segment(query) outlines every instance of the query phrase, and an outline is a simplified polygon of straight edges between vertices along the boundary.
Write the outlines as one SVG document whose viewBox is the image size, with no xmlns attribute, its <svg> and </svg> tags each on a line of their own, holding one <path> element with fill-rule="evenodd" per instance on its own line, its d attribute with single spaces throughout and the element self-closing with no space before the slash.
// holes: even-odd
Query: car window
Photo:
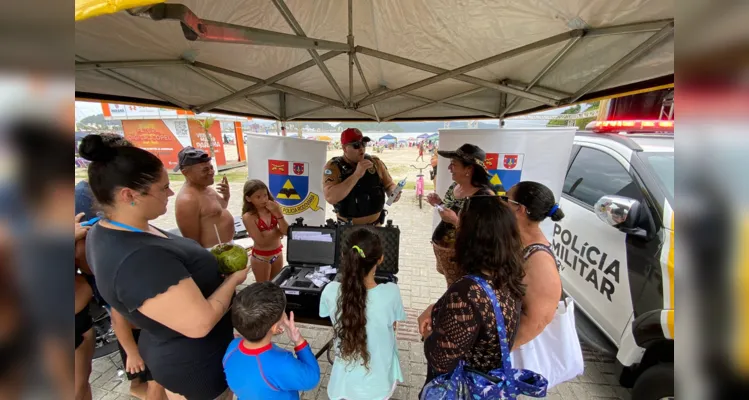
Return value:
<svg viewBox="0 0 749 400">
<path fill-rule="evenodd" d="M 664 189 L 669 200 L 673 199 L 674 193 L 674 171 L 675 167 L 674 162 L 674 152 L 656 152 L 654 153 L 641 153 L 640 156 L 651 168 L 659 182 L 660 186 Z"/>
<path fill-rule="evenodd" d="M 613 157 L 601 151 L 586 147 L 582 147 L 569 168 L 563 188 L 564 193 L 579 200 L 588 205 L 592 206 L 604 195 L 616 195 L 628 197 L 642 202 L 643 198 L 641 191 L 627 170 Z"/>
</svg>

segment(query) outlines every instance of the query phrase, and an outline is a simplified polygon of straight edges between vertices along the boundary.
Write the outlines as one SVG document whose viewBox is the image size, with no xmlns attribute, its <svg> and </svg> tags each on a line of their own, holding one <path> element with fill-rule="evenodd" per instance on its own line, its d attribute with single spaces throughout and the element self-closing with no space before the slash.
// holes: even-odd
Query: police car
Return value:
<svg viewBox="0 0 749 400">
<path fill-rule="evenodd" d="M 553 227 L 553 246 L 562 266 L 561 275 L 565 292 L 573 297 L 586 318 L 578 318 L 578 331 L 586 344 L 598 343 L 598 348 L 609 349 L 615 356 L 619 367 L 618 378 L 623 386 L 632 388 L 632 399 L 658 399 L 674 397 L 674 222 L 674 154 L 673 121 L 594 121 L 582 132 L 576 134 L 560 202 L 566 216 Z"/>
</svg>

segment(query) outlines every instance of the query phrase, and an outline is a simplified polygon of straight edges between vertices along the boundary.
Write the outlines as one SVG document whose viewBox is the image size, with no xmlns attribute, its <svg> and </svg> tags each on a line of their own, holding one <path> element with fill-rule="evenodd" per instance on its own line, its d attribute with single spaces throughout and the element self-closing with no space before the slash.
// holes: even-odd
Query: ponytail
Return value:
<svg viewBox="0 0 749 400">
<path fill-rule="evenodd" d="M 366 316 L 367 290 L 364 282 L 365 278 L 379 262 L 383 253 L 380 239 L 374 232 L 366 228 L 358 228 L 351 232 L 342 249 L 341 282 L 341 287 L 337 302 L 337 308 L 336 323 L 333 330 L 340 341 L 340 357 L 347 361 L 359 361 L 369 370 L 370 355 L 367 349 Z"/>
</svg>

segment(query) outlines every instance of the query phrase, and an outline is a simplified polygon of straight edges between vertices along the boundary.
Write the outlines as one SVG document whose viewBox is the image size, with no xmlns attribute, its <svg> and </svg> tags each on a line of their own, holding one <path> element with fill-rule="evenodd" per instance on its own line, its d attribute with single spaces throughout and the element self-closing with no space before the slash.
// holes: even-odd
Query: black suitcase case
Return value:
<svg viewBox="0 0 749 400">
<path fill-rule="evenodd" d="M 305 276 L 322 266 L 330 266 L 337 269 L 337 260 L 339 240 L 337 227 L 333 221 L 328 219 L 328 225 L 315 227 L 304 225 L 302 218 L 298 218 L 296 222 L 289 226 L 287 240 L 287 264 L 272 281 L 278 285 L 285 291 L 287 303 L 286 312 L 294 312 L 296 321 L 314 324 L 330 325 L 330 318 L 319 318 L 319 306 L 321 294 L 325 286 L 319 287 Z M 304 239 L 305 233 L 312 234 L 317 233 L 330 236 L 332 241 L 326 242 Z M 335 278 L 335 274 L 329 274 L 325 276 L 332 282 Z"/>
<path fill-rule="evenodd" d="M 347 237 L 352 229 L 361 228 L 361 225 L 341 224 L 337 225 L 333 220 L 328 220 L 325 226 L 312 227 L 303 224 L 303 218 L 298 218 L 294 224 L 290 226 L 287 239 L 287 257 L 288 265 L 272 280 L 285 291 L 287 302 L 286 312 L 294 311 L 296 321 L 306 323 L 331 326 L 330 318 L 319 318 L 319 307 L 321 295 L 326 285 L 318 287 L 305 276 L 322 266 L 330 266 L 338 270 L 341 251 L 351 247 Z M 378 284 L 392 282 L 397 284 L 400 229 L 388 219 L 386 227 L 366 227 L 375 231 L 381 237 L 385 259 L 376 271 L 375 279 Z M 314 232 L 332 236 L 332 243 L 294 239 L 300 232 Z M 340 273 L 325 275 L 331 281 L 340 279 Z"/>
<path fill-rule="evenodd" d="M 397 274 L 399 270 L 399 250 L 400 230 L 397 225 L 393 225 L 392 220 L 388 220 L 385 226 L 377 227 L 365 227 L 374 231 L 379 235 L 382 242 L 384 257 L 382 264 L 379 265 L 375 274 L 375 281 L 379 284 L 392 282 L 398 284 Z M 348 239 L 348 235 L 352 229 L 361 228 L 361 225 L 353 225 L 348 224 L 339 224 L 338 228 L 339 242 L 339 252 L 342 252 L 352 247 Z M 340 274 L 335 278 L 339 279 Z"/>
</svg>

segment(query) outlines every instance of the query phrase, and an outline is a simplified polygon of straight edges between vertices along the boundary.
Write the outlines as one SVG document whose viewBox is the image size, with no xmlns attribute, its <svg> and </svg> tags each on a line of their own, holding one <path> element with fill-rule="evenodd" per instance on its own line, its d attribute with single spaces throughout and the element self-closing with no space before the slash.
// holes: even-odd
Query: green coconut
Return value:
<svg viewBox="0 0 749 400">
<path fill-rule="evenodd" d="M 217 259 L 219 266 L 219 272 L 223 274 L 230 274 L 241 270 L 247 267 L 248 259 L 247 249 L 240 245 L 229 243 L 223 243 L 214 246 L 210 251 Z"/>
</svg>

